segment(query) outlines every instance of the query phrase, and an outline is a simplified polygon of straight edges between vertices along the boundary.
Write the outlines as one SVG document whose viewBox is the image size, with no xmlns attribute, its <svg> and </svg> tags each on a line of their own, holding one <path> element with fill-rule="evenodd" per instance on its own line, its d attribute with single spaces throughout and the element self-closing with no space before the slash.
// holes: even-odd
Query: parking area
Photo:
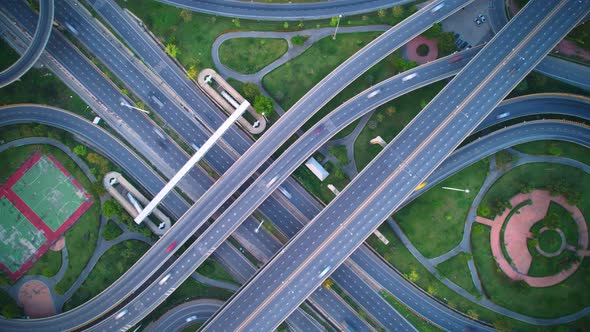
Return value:
<svg viewBox="0 0 590 332">
<path fill-rule="evenodd" d="M 454 33 L 457 43 L 458 49 L 463 49 L 469 46 L 474 46 L 482 43 L 492 38 L 493 34 L 489 25 L 488 18 L 488 0 L 477 0 L 460 10 L 445 20 L 441 22 L 443 30 Z"/>
</svg>

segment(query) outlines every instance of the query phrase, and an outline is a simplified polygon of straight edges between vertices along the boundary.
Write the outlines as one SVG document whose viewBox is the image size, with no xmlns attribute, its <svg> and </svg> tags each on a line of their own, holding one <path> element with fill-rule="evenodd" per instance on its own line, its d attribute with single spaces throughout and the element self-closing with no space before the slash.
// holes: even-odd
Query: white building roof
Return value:
<svg viewBox="0 0 590 332">
<path fill-rule="evenodd" d="M 316 177 L 320 179 L 320 181 L 322 181 L 329 176 L 329 172 L 325 169 L 324 169 L 322 165 L 315 160 L 316 159 L 312 157 L 306 161 L 305 166 L 313 172 Z"/>
</svg>

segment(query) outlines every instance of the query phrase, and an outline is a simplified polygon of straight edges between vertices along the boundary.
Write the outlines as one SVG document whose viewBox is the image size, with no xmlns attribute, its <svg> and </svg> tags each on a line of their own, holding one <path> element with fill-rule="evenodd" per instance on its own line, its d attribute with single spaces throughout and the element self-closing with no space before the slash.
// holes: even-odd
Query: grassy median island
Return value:
<svg viewBox="0 0 590 332">
<path fill-rule="evenodd" d="M 235 284 L 237 283 L 233 277 L 224 269 L 222 265 L 213 259 L 208 257 L 203 264 L 201 264 L 197 270 L 197 272 L 209 278 L 217 280 L 224 281 Z"/>
<path fill-rule="evenodd" d="M 236 38 L 227 40 L 221 44 L 219 51 L 220 61 L 226 66 L 238 72 L 245 74 L 252 74 L 259 71 L 282 56 L 287 51 L 288 47 L 287 41 L 283 39 L 273 38 Z"/>
<path fill-rule="evenodd" d="M 453 257 L 448 260 L 441 263 L 437 266 L 437 270 L 444 276 L 450 280 L 476 297 L 480 295 L 475 287 L 472 280 L 470 271 L 467 264 L 470 257 L 470 255 L 462 252 Z"/>
<path fill-rule="evenodd" d="M 115 245 L 106 251 L 100 258 L 81 286 L 77 289 L 69 300 L 64 305 L 63 311 L 68 311 L 86 302 L 97 295 L 112 284 L 125 272 L 149 249 L 149 245 L 136 240 L 128 240 Z"/>
<path fill-rule="evenodd" d="M 517 150 L 524 153 L 535 155 L 545 155 L 558 156 L 577 160 L 590 166 L 590 149 L 575 143 L 560 141 L 536 141 L 522 144 L 513 147 Z"/>
<path fill-rule="evenodd" d="M 471 205 L 485 179 L 488 168 L 488 159 L 484 159 L 462 170 L 423 194 L 396 213 L 393 217 L 417 249 L 426 257 L 431 258 L 439 256 L 449 251 L 459 244 L 462 238 L 465 221 Z M 448 187 L 464 189 L 470 189 L 469 193 L 445 190 L 441 187 Z"/>
</svg>

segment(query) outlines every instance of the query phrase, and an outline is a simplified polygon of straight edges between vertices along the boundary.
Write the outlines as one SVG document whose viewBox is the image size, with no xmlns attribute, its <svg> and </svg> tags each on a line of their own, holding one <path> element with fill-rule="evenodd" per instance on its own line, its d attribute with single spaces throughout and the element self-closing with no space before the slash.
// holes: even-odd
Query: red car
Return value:
<svg viewBox="0 0 590 332">
<path fill-rule="evenodd" d="M 176 246 L 177 245 L 177 241 L 172 242 L 167 248 L 166 251 L 168 253 L 173 250 Z"/>
<path fill-rule="evenodd" d="M 460 55 L 458 56 L 457 56 L 453 58 L 448 62 L 450 63 L 454 63 L 463 59 L 463 57 L 464 56 Z"/>
</svg>

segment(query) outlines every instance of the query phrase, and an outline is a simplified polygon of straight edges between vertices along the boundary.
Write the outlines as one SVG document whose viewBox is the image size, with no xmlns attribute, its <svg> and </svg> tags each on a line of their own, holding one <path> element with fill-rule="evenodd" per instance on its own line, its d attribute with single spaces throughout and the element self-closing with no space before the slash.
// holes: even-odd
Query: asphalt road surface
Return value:
<svg viewBox="0 0 590 332">
<path fill-rule="evenodd" d="M 210 321 L 205 330 L 227 329 L 246 330 L 272 329 L 278 325 L 290 311 L 292 306 L 300 302 L 324 280 L 326 276 L 347 257 L 368 237 L 381 221 L 399 207 L 403 201 L 487 115 L 512 89 L 583 17 L 590 7 L 590 3 L 581 4 L 577 1 L 552 2 L 544 1 L 531 1 L 462 71 L 395 139 L 317 218 L 302 231 L 268 264 Z"/>
</svg>

